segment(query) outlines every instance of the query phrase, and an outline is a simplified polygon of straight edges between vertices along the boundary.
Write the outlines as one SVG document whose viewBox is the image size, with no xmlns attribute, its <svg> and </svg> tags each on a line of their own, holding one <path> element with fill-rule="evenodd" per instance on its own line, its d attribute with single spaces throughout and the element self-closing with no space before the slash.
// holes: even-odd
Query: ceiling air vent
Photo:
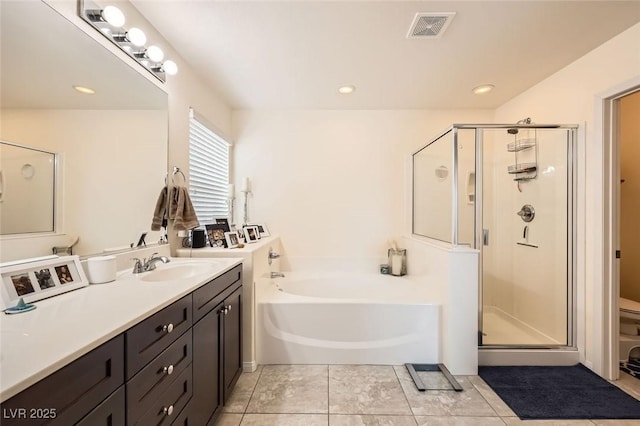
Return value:
<svg viewBox="0 0 640 426">
<path fill-rule="evenodd" d="M 407 38 L 440 38 L 454 17 L 456 12 L 443 12 L 441 13 L 417 13 L 414 19 L 407 35 Z"/>
</svg>

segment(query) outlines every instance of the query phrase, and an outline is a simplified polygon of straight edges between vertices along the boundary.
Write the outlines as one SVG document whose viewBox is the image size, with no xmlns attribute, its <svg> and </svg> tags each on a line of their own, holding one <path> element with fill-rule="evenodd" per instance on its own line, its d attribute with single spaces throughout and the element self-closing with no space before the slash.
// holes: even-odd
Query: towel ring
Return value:
<svg viewBox="0 0 640 426">
<path fill-rule="evenodd" d="M 172 178 L 172 183 L 175 187 L 176 184 L 175 179 L 175 175 L 179 173 L 181 176 L 182 174 L 183 184 L 186 183 L 186 178 L 185 174 L 181 171 L 179 167 L 175 166 L 173 167 Z"/>
</svg>

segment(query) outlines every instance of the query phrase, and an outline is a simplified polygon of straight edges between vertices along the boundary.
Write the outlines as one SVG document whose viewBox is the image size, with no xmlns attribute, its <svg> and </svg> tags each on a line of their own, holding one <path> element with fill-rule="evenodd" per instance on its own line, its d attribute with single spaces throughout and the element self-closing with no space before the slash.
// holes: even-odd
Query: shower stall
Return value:
<svg viewBox="0 0 640 426">
<path fill-rule="evenodd" d="M 526 119 L 514 124 L 455 124 L 413 155 L 413 233 L 456 246 L 469 246 L 479 250 L 479 269 L 478 344 L 481 352 L 502 349 L 554 350 L 575 348 L 575 169 L 574 171 L 577 125 L 540 125 Z"/>
</svg>

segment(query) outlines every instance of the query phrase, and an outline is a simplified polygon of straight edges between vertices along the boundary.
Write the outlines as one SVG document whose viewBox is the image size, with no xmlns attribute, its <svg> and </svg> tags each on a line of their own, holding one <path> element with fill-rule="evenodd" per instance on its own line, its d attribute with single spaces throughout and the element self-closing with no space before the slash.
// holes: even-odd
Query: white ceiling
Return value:
<svg viewBox="0 0 640 426">
<path fill-rule="evenodd" d="M 640 1 L 367 1 L 243 1 L 131 0 L 134 4 L 203 79 L 235 109 L 277 108 L 364 109 L 464 108 L 495 108 L 583 55 L 640 20 Z M 417 12 L 457 12 L 455 17 L 440 39 L 407 39 L 406 35 Z M 494 83 L 497 89 L 484 96 L 472 95 L 472 87 L 484 83 Z M 337 88 L 343 84 L 356 85 L 356 92 L 348 96 L 337 94 Z M 640 55 L 640 49 L 629 54 Z"/>
</svg>

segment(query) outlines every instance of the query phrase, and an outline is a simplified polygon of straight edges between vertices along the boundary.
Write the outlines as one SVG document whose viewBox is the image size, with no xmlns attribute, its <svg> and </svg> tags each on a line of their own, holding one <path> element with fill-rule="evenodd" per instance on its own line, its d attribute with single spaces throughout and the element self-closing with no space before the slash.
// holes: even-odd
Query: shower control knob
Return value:
<svg viewBox="0 0 640 426">
<path fill-rule="evenodd" d="M 525 222 L 530 222 L 534 219 L 535 215 L 535 210 L 532 205 L 527 204 L 522 206 L 521 210 L 516 213 L 521 217 L 521 219 Z"/>
</svg>

